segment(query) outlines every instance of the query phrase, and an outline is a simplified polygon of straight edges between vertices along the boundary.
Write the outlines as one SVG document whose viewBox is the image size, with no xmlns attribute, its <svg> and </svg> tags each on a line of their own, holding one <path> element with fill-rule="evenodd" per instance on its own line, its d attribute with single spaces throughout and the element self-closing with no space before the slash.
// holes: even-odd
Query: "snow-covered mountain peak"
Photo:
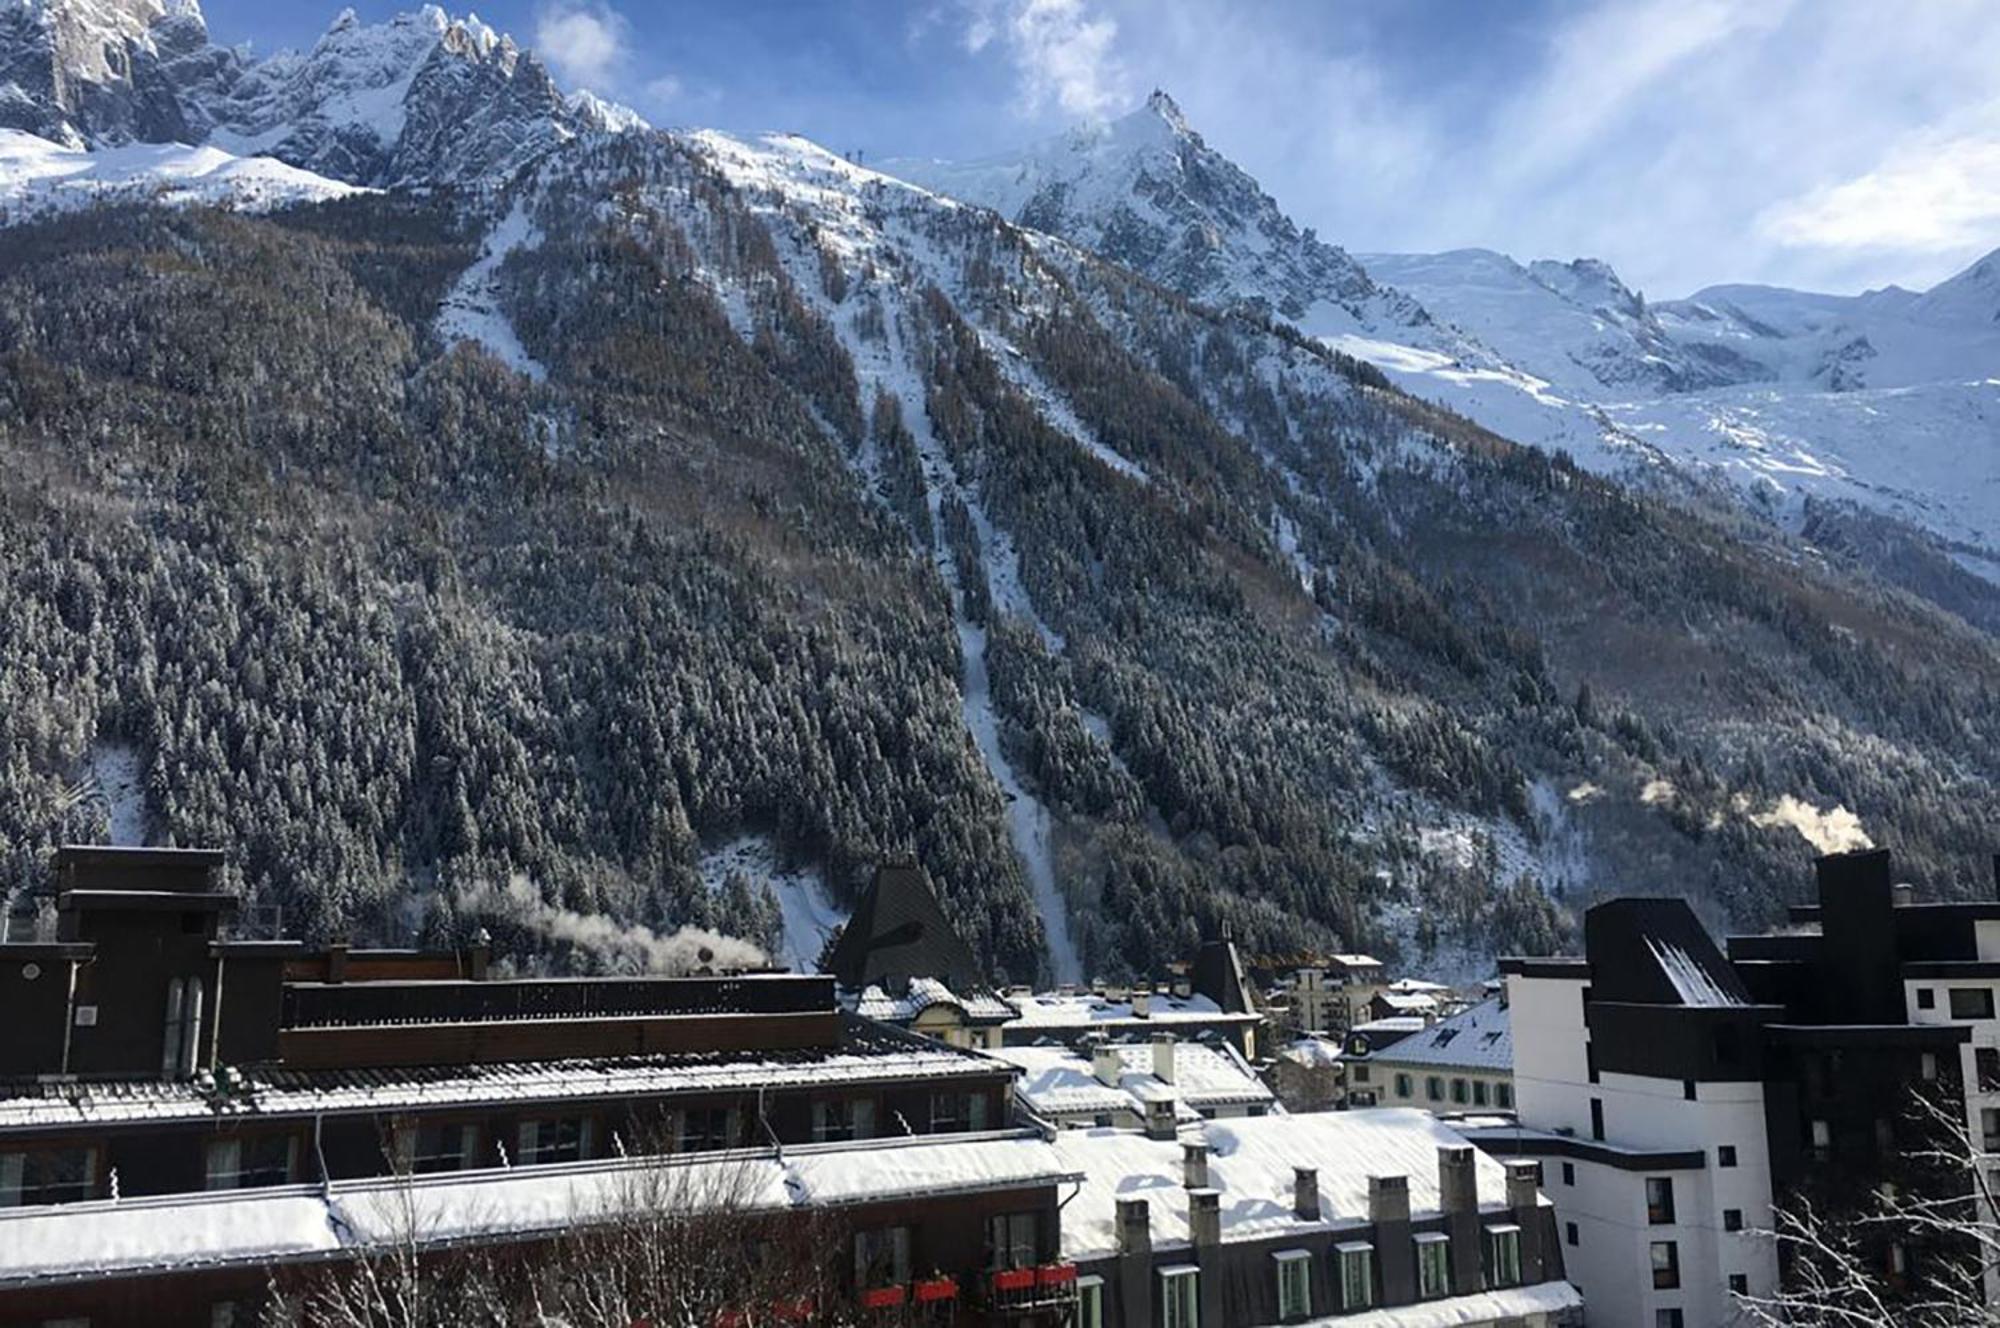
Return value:
<svg viewBox="0 0 2000 1328">
<path fill-rule="evenodd" d="M 1149 95 L 1144 109 L 1159 119 L 1176 132 L 1185 133 L 1191 132 L 1179 106 L 1169 94 L 1162 89 L 1156 88 Z"/>
</svg>

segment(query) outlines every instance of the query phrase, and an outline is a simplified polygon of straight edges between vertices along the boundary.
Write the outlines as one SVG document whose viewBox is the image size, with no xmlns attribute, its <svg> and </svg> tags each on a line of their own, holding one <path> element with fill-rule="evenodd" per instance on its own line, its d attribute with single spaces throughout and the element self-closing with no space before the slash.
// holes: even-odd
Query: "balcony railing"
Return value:
<svg viewBox="0 0 2000 1328">
<path fill-rule="evenodd" d="M 1013 1313 L 1024 1313 L 1067 1308 L 1076 1301 L 1078 1272 L 1072 1263 L 1055 1263 L 1040 1266 L 996 1271 L 990 1275 L 987 1291 L 988 1307 Z"/>
<path fill-rule="evenodd" d="M 658 1015 L 815 1013 L 834 1009 L 832 979 L 823 977 L 769 976 L 746 978 L 682 978 L 497 981 L 419 981 L 287 986 L 284 1001 L 284 1027 L 297 1028 L 398 1024 L 582 1019 Z"/>
</svg>

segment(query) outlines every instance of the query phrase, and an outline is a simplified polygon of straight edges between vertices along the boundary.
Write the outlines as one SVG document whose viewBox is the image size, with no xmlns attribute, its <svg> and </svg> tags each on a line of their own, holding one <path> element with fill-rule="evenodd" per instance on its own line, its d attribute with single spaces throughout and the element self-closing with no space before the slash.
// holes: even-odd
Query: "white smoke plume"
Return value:
<svg viewBox="0 0 2000 1328">
<path fill-rule="evenodd" d="M 597 955 L 613 970 L 682 977 L 706 969 L 746 969 L 766 966 L 769 961 L 762 949 L 746 941 L 688 925 L 664 936 L 643 925 L 627 925 L 601 915 L 582 914 L 546 903 L 531 882 L 517 875 L 503 888 L 484 886 L 458 892 L 457 909 L 467 915 L 494 915 Z"/>
<path fill-rule="evenodd" d="M 1790 826 L 1821 854 L 1845 852 L 1873 847 L 1873 842 L 1862 828 L 1858 817 L 1842 805 L 1821 812 L 1808 803 L 1789 795 L 1782 795 L 1768 812 L 1750 815 L 1751 823 L 1762 828 L 1780 825 Z"/>
</svg>

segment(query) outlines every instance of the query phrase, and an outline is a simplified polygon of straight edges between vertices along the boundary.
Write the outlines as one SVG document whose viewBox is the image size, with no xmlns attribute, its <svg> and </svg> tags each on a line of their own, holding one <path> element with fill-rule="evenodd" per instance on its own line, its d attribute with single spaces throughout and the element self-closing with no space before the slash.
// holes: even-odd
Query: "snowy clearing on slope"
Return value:
<svg viewBox="0 0 2000 1328">
<path fill-rule="evenodd" d="M 463 340 L 480 344 L 510 368 L 539 383 L 546 379 L 546 369 L 525 350 L 512 324 L 500 307 L 497 277 L 499 267 L 514 250 L 539 246 L 542 238 L 518 199 L 505 217 L 495 224 L 484 240 L 480 256 L 461 274 L 442 303 L 437 322 L 438 336 L 447 348 Z"/>
<path fill-rule="evenodd" d="M 719 892 L 732 874 L 742 874 L 754 889 L 767 885 L 778 903 L 782 920 L 782 933 L 773 960 L 799 973 L 813 974 L 828 936 L 850 916 L 835 903 L 819 871 L 811 869 L 786 870 L 779 867 L 775 851 L 766 837 L 746 835 L 703 855 L 698 866 L 703 880 L 711 892 Z"/>
</svg>

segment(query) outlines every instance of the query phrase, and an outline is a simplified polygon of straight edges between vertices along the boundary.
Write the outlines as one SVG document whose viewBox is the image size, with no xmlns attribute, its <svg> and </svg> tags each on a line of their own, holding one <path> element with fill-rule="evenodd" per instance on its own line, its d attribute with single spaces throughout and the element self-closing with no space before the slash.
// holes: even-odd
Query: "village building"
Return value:
<svg viewBox="0 0 2000 1328">
<path fill-rule="evenodd" d="M 1234 1328 L 1301 1323 L 1510 1325 L 1514 1328 L 1552 1328 L 1583 1323 L 1581 1297 L 1566 1280 L 1553 1209 L 1538 1191 L 1533 1162 L 1501 1163 L 1474 1150 L 1447 1127 L 1420 1112 L 1387 1110 L 1210 1121 L 1178 1131 L 1081 1130 L 1060 1132 L 1053 1145 L 1065 1166 L 1086 1178 L 1064 1207 L 1061 1257 L 1079 1269 L 1079 1323 L 1094 1328 L 1224 1325 Z"/>
<path fill-rule="evenodd" d="M 1682 900 L 1616 899 L 1588 911 L 1584 958 L 1506 960 L 1518 1123 L 1467 1131 L 1493 1153 L 1542 1159 L 1563 1231 L 1569 1274 L 1590 1301 L 1593 1320 L 1678 1327 L 1727 1322 L 1740 1296 L 1767 1297 L 1781 1286 L 1782 1266 L 1771 1238 L 1774 1205 L 1808 1199 L 1823 1216 L 1859 1212 L 1884 1186 L 1953 1203 L 1968 1199 L 1969 1172 L 1925 1167 L 1916 1160 L 1932 1145 L 1914 1108 L 1920 1095 L 1950 1103 L 1977 1140 L 2000 1091 L 2000 1028 L 1993 1005 L 2000 988 L 2000 903 L 1917 903 L 1910 888 L 1894 884 L 1888 853 L 1874 850 L 1819 859 L 1817 904 L 1793 909 L 1793 928 L 1775 935 L 1731 937 L 1724 955 Z M 1980 1264 L 1948 1231 L 1874 1229 L 1858 1257 L 1882 1273 L 1889 1298 Z"/>
<path fill-rule="evenodd" d="M 1496 996 L 1369 1052 L 1349 1055 L 1346 1062 L 1350 1105 L 1414 1106 L 1438 1114 L 1513 1110 L 1511 1025 L 1505 1000 Z"/>
</svg>

